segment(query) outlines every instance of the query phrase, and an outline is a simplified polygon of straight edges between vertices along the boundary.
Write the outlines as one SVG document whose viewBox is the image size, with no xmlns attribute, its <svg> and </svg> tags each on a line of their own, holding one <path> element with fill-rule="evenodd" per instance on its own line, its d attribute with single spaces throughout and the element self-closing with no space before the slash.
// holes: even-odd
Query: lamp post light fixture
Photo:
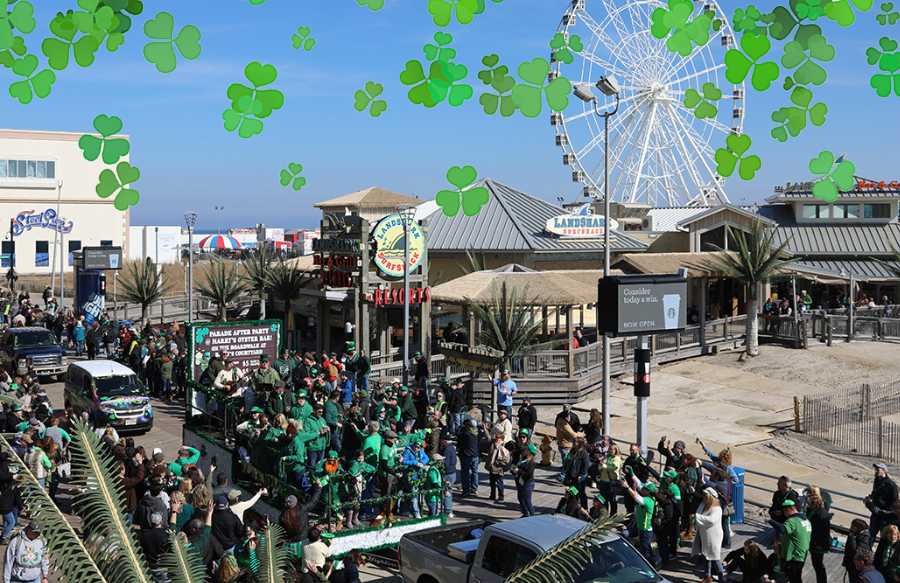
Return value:
<svg viewBox="0 0 900 583">
<path fill-rule="evenodd" d="M 189 211 L 184 214 L 184 218 L 188 231 L 188 287 L 187 292 L 188 304 L 187 317 L 188 323 L 193 323 L 193 276 L 192 272 L 193 254 L 193 230 L 197 223 L 198 215 L 196 211 Z"/>
<path fill-rule="evenodd" d="M 409 243 L 408 238 L 410 221 L 414 220 L 415 214 L 415 207 L 397 208 L 397 213 L 401 217 L 403 224 L 404 252 L 403 299 L 403 343 L 402 366 L 402 381 L 404 386 L 408 386 L 409 370 L 409 340 L 410 312 L 409 305 L 410 289 L 409 280 L 410 276 L 409 271 Z"/>
<path fill-rule="evenodd" d="M 609 226 L 610 216 L 610 200 L 608 180 L 609 152 L 608 132 L 609 124 L 609 118 L 617 113 L 620 101 L 619 84 L 613 76 L 604 76 L 599 79 L 594 86 L 606 96 L 615 97 L 615 106 L 611 112 L 600 112 L 597 98 L 591 85 L 586 83 L 581 83 L 574 85 L 573 94 L 584 102 L 592 104 L 595 114 L 604 119 L 604 181 L 603 188 L 604 210 L 604 263 L 603 276 L 605 280 L 609 275 L 611 258 Z M 611 429 L 610 392 L 610 344 L 609 335 L 603 334 L 602 381 L 602 421 L 604 430 L 608 435 Z"/>
</svg>

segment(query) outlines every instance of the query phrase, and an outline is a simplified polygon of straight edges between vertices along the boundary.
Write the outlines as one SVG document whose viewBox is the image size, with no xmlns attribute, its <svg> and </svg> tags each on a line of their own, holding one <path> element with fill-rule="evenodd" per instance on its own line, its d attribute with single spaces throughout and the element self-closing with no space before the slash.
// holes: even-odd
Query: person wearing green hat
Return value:
<svg viewBox="0 0 900 583">
<path fill-rule="evenodd" d="M 515 480 L 517 491 L 517 496 L 522 517 L 534 516 L 535 512 L 532 500 L 535 482 L 534 477 L 535 463 L 534 458 L 538 451 L 537 447 L 533 444 L 529 443 L 523 453 L 520 460 L 512 466 L 511 471 Z"/>
<path fill-rule="evenodd" d="M 404 428 L 404 432 L 408 433 L 416 423 L 418 415 L 414 398 L 408 387 L 404 386 L 399 386 L 399 393 L 400 397 L 399 401 L 400 415 Z"/>
<path fill-rule="evenodd" d="M 358 528 L 360 524 L 360 501 L 365 498 L 367 484 L 371 476 L 376 472 L 376 468 L 365 462 L 365 452 L 361 449 L 357 451 L 356 457 L 351 463 L 345 478 L 341 483 L 341 497 L 343 501 L 354 503 L 346 509 L 345 524 L 347 528 Z"/>
<path fill-rule="evenodd" d="M 661 547 L 664 547 L 674 555 L 677 554 L 679 535 L 679 527 L 681 523 L 684 509 L 682 499 L 681 490 L 677 482 L 678 476 L 678 472 L 673 469 L 668 469 L 661 474 L 660 485 L 664 489 L 667 512 L 671 509 L 671 521 L 668 520 L 668 513 Z M 666 557 L 662 558 L 665 562 Z"/>
<path fill-rule="evenodd" d="M 324 417 L 324 405 L 318 404 L 313 407 L 313 414 L 303 421 L 305 431 L 313 432 L 318 434 L 317 438 L 310 442 L 308 446 L 308 466 L 311 471 L 315 469 L 319 462 L 323 459 L 330 440 L 328 426 Z"/>
<path fill-rule="evenodd" d="M 305 389 L 301 389 L 296 392 L 295 402 L 290 409 L 289 414 L 289 418 L 303 422 L 304 421 L 313 414 L 313 408 L 308 402 L 307 398 L 308 394 Z"/>
<path fill-rule="evenodd" d="M 782 504 L 785 519 L 778 547 L 780 558 L 789 583 L 802 583 L 802 572 L 810 547 L 812 532 L 812 526 L 806 516 L 798 512 L 797 503 L 790 499 L 786 499 Z"/>
<path fill-rule="evenodd" d="M 592 500 L 592 505 L 589 511 L 590 518 L 592 521 L 603 520 L 607 519 L 610 515 L 607 506 L 606 498 L 600 494 L 596 494 Z"/>
<path fill-rule="evenodd" d="M 301 425 L 298 420 L 290 420 L 286 434 L 289 440 L 287 445 L 283 450 L 279 466 L 281 474 L 299 487 L 305 491 L 310 487 L 307 470 L 307 444 L 320 437 L 318 432 L 300 430 Z"/>
<path fill-rule="evenodd" d="M 639 550 L 644 557 L 655 566 L 659 563 L 652 545 L 653 535 L 653 516 L 656 509 L 656 501 L 654 497 L 658 490 L 657 485 L 651 482 L 641 483 L 637 477 L 632 475 L 636 488 L 625 479 L 620 482 L 622 487 L 635 503 L 635 516 L 634 520 L 639 542 Z"/>
<path fill-rule="evenodd" d="M 591 519 L 589 514 L 581 504 L 580 497 L 580 492 L 577 486 L 572 485 L 566 488 L 565 492 L 556 509 L 556 514 L 562 514 L 583 520 L 590 521 Z"/>
</svg>

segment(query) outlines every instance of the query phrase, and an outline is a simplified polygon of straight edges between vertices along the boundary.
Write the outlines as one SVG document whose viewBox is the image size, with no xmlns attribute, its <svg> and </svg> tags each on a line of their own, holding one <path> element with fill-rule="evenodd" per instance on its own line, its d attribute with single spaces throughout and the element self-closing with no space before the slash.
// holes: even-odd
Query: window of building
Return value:
<svg viewBox="0 0 900 583">
<path fill-rule="evenodd" d="M 35 267 L 49 267 L 49 241 L 35 241 Z"/>
<path fill-rule="evenodd" d="M 68 266 L 74 266 L 74 253 L 81 250 L 82 245 L 81 241 L 75 240 L 68 240 Z"/>
<path fill-rule="evenodd" d="M 828 218 L 828 208 L 826 205 L 818 204 L 804 204 L 802 208 L 802 218 L 807 219 L 813 219 Z"/>
<path fill-rule="evenodd" d="M 0 246 L 0 267 L 7 268 L 12 267 L 12 258 L 15 250 L 15 246 L 13 242 L 9 241 L 2 241 L 2 246 Z"/>
<path fill-rule="evenodd" d="M 890 218 L 891 205 L 882 203 L 883 204 L 867 204 L 863 205 L 863 217 L 867 219 L 885 219 Z"/>
<path fill-rule="evenodd" d="M 20 178 L 51 179 L 55 178 L 55 161 L 25 160 L 0 160 L 0 178 Z"/>
<path fill-rule="evenodd" d="M 102 247 L 109 247 L 113 246 L 113 242 L 110 240 L 101 240 L 100 245 Z"/>
</svg>

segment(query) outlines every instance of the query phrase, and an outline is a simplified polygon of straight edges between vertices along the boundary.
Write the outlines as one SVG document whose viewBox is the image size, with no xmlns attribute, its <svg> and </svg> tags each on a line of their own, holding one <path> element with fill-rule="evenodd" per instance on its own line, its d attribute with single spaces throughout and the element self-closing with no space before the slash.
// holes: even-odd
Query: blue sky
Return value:
<svg viewBox="0 0 900 583">
<path fill-rule="evenodd" d="M 430 111 L 410 103 L 397 77 L 407 59 L 421 58 L 421 49 L 436 29 L 425 9 L 426 0 L 388 0 L 384 10 L 374 13 L 350 0 L 289 1 L 271 0 L 256 8 L 245 0 L 149 1 L 151 11 L 168 10 L 176 16 L 176 25 L 195 24 L 203 31 L 203 54 L 196 62 L 180 62 L 176 72 L 163 76 L 142 59 L 143 30 L 134 30 L 118 53 L 101 52 L 90 69 L 71 68 L 59 74 L 51 97 L 24 107 L 5 96 L 0 101 L 0 126 L 27 129 L 85 131 L 99 112 L 121 116 L 132 139 L 132 162 L 142 169 L 140 205 L 133 211 L 132 224 L 177 224 L 186 209 L 198 210 L 201 228 L 262 222 L 283 227 L 311 226 L 318 220 L 311 203 L 375 184 L 428 199 L 445 184 L 445 171 L 452 165 L 473 164 L 481 177 L 491 177 L 552 201 L 560 195 L 572 200 L 581 193 L 564 166 L 546 115 L 535 119 L 487 117 L 474 99 L 459 109 L 443 104 Z M 754 150 L 763 157 L 763 168 L 751 183 L 730 179 L 727 188 L 733 201 L 758 200 L 771 194 L 773 185 L 808 178 L 807 161 L 824 148 L 844 153 L 857 164 L 857 174 L 876 179 L 897 179 L 898 98 L 879 99 L 869 87 L 865 52 L 887 29 L 896 38 L 899 28 L 878 27 L 872 10 L 846 31 L 823 19 L 821 23 L 837 52 L 826 87 L 818 89 L 815 98 L 829 104 L 828 122 L 783 145 L 769 138 L 771 110 L 787 103 L 787 94 L 776 85 L 767 94 L 750 93 L 745 129 L 754 139 Z M 546 47 L 569 0 L 507 0 L 501 4 L 488 3 L 487 11 L 468 26 L 450 25 L 459 61 L 468 64 L 472 79 L 484 54 L 496 51 L 510 65 L 548 53 Z M 244 141 L 222 129 L 221 114 L 228 104 L 224 91 L 231 82 L 241 81 L 243 67 L 253 59 L 277 65 L 280 75 L 274 86 L 286 92 L 286 106 L 268 119 L 264 134 Z M 353 110 L 353 92 L 370 79 L 384 84 L 390 110 L 376 120 Z M 41 0 L 38 4 L 39 27 L 28 39 L 30 51 L 37 52 L 53 11 L 74 7 L 75 1 Z M 300 193 L 280 187 L 277 172 L 293 160 L 304 164 L 309 184 Z M 313 52 L 294 51 L 289 37 L 299 24 L 309 26 L 318 43 Z M 728 15 L 741 4 L 725 0 L 721 5 Z M 215 204 L 225 206 L 223 213 L 213 213 Z M 759 3 L 768 10 L 775 4 Z"/>
</svg>

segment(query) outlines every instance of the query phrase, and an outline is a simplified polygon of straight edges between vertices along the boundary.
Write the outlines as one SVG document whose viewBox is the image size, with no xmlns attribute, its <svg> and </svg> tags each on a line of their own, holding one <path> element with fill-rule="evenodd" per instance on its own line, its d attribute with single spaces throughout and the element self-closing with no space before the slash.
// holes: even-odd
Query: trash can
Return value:
<svg viewBox="0 0 900 583">
<path fill-rule="evenodd" d="M 744 503 L 745 481 L 745 469 L 741 467 L 733 467 L 738 481 L 732 486 L 732 502 L 734 510 L 731 522 L 738 524 L 744 523 Z"/>
</svg>

